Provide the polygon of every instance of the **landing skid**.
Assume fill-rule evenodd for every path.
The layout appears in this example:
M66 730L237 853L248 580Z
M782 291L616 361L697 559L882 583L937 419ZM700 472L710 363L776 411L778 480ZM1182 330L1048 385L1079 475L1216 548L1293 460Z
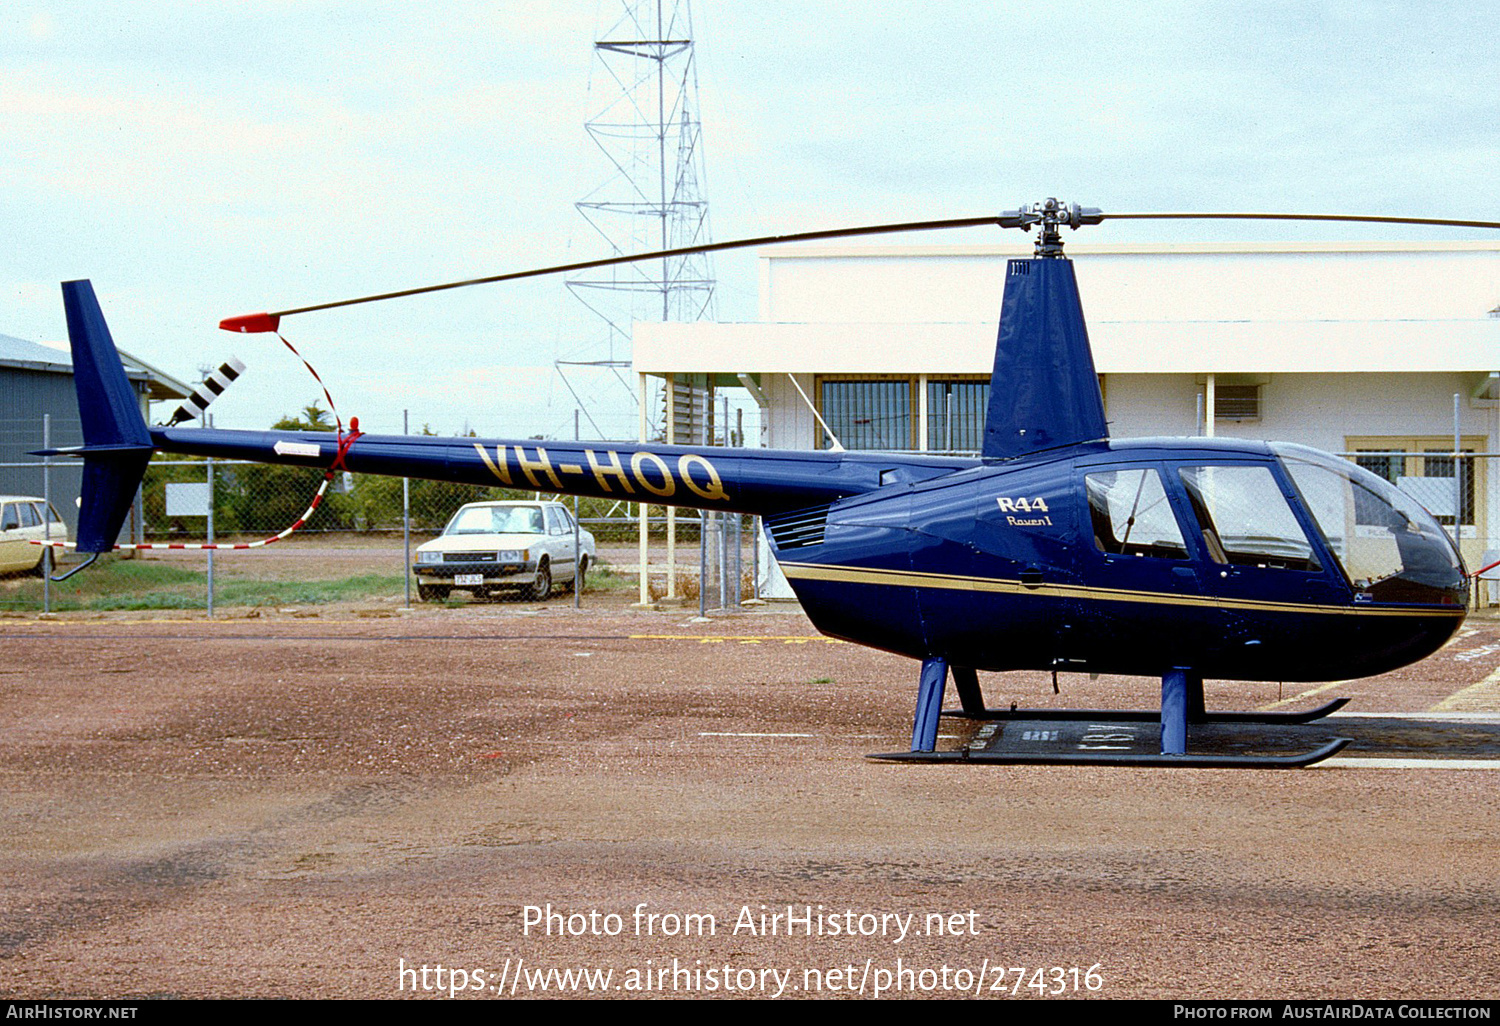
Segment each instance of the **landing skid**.
M1046 710L990 709L985 706L974 668L951 666L962 709L944 712L941 704L950 667L946 659L933 655L922 662L910 752L870 755L872 759L898 762L1225 768L1301 768L1330 757L1352 741L1347 737L1329 738L1325 731L1307 725L1339 709L1349 701L1342 698L1303 712L1208 712L1204 704L1203 677L1190 667L1175 667L1163 673L1161 710ZM983 723L963 750L941 752L935 750L940 717L957 716Z
M944 710L941 716L985 721L1034 720L1058 721L1099 720L1110 722L1157 722L1161 719L1159 710L1047 709L986 709L978 713L970 713L960 709ZM1297 712L1273 712L1239 711L1211 712L1189 717L1188 723L1304 724L1325 717L1342 708L1351 699L1339 698L1313 709Z
M954 764L962 763L1006 765L1093 765L1146 767L1294 769L1309 766L1332 756L1349 744L1352 738L1339 737L1310 752L1291 755L1230 755L1206 753L1190 753L1178 755L1108 752L1030 753L964 749L940 752L901 752L867 755L869 759L881 761Z

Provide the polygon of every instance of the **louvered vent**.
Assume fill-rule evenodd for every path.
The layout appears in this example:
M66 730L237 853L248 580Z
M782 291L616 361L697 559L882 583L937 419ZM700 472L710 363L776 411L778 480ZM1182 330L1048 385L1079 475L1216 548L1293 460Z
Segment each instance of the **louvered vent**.
M829 506L823 505L808 509L766 517L764 522L781 551L823 543Z
M1215 420L1234 421L1259 420L1261 416L1260 385L1237 385L1221 384L1217 390L1215 398Z

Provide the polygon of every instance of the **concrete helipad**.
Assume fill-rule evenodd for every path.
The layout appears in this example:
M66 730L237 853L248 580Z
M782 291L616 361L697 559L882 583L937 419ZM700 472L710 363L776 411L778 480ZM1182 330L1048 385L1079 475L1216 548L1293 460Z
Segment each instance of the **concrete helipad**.
M1211 708L1299 708L1347 694L1354 702L1326 724L1360 737L1335 759L1306 771L888 765L862 758L906 744L916 683L913 663L817 637L797 613L771 613L689 622L691 614L572 611L564 600L549 607L473 606L386 617L340 611L299 618L0 620L0 988L9 996L523 997L541 994L975 996L1495 998L1500 995L1500 802L1495 799L1500 628L1478 620L1438 655L1399 674L1323 687L1207 683ZM1043 674L982 675L990 704L1137 708L1155 701L1156 681L1064 676L1059 697ZM945 721L943 745L965 744L973 726Z

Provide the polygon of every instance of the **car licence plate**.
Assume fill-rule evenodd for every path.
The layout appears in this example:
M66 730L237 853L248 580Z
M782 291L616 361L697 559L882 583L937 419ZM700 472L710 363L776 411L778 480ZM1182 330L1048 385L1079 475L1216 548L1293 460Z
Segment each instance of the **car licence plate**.
M458 574L453 578L455 586L473 586L482 584L484 579L483 574Z

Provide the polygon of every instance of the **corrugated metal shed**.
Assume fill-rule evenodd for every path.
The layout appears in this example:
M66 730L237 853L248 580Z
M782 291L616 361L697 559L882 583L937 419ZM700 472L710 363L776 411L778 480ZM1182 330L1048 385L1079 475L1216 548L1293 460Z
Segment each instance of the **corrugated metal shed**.
M50 415L50 444L56 448L83 444L69 352L7 335L0 334L0 494L43 495L44 479L38 458L28 454L44 446L43 429L44 416ZM189 386L122 352L127 375L140 392L143 416L147 411L148 400L168 400L189 395ZM81 480L81 461L57 460L51 472L52 503L72 528L76 527L76 500Z

